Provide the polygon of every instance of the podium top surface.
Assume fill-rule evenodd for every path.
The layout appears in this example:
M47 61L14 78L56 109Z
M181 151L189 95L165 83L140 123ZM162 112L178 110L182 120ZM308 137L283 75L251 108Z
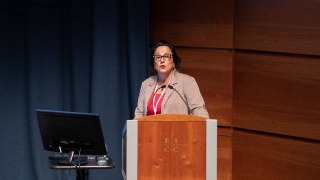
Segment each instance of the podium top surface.
M137 118L134 120L143 121L204 121L208 119L203 117L191 115L185 114L160 114L158 115L154 115L148 116Z

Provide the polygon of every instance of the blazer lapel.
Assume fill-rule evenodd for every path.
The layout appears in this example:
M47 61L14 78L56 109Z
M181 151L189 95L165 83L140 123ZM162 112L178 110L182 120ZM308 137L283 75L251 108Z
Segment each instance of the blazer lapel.
M146 98L144 102L145 102L145 106L146 112L145 110L145 115L147 114L148 106L150 104L148 104L150 97L152 94L154 90L157 80L157 76L152 76L152 77L145 90L145 98Z

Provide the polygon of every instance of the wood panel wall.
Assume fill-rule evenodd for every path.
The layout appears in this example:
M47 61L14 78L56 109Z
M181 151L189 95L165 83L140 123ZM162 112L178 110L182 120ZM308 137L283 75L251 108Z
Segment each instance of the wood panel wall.
M311 139L320 140L320 84L320 62L319 58L305 56L285 55L258 53L251 53L237 52L235 56L234 71L235 80L234 83L234 101L233 112L234 114L233 127L237 127L247 129L305 138Z
M320 22L318 18L320 14L320 1L316 0L301 1L297 0L272 1L256 0L171 0L159 1L151 0L149 5L150 17L150 42L161 39L171 42L177 47L177 51L182 59L182 72L195 77L203 95L211 118L218 118L218 179L303 179L314 179L319 176L320 168L320 97Z
M235 54L234 58L233 111L232 125L234 129L232 136L232 179L317 179L320 174L320 103L319 99L320 91L320 22L318 18L320 14L320 1L314 0L303 1L295 0L274 1L254 0L237 0L235 5L234 36Z
M319 0L308 0L304 1L296 0L268 1L260 0L236 0L235 11L235 19L234 23L235 29L234 33L235 39L234 43L236 48L245 49L278 52L314 55L320 55L320 50L319 46L320 42L320 38L319 4Z
M196 48L196 47L207 48L233 48L233 0L164 0L160 1L151 0L149 5L150 9L150 40L152 41L161 39L169 41L173 43L177 46L184 46Z
M293 138L253 132L248 132L235 130L233 133L232 149L233 167L232 179L254 180L258 179L275 180L285 179L286 180L300 180L304 179L309 180L317 180L320 176L320 145L318 142L306 141Z

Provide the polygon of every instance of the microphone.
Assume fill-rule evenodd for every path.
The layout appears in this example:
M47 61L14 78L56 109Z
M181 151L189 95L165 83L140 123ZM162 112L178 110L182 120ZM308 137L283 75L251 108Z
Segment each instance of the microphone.
M181 98L187 107L188 111L188 115L189 114L191 113L188 105L186 101L182 96L172 85L168 85L169 90L170 89L173 89L174 91L178 93L178 94Z
M159 89L163 89L166 88L166 85L164 84L155 91L158 91ZM168 85L168 87L169 87L169 86Z

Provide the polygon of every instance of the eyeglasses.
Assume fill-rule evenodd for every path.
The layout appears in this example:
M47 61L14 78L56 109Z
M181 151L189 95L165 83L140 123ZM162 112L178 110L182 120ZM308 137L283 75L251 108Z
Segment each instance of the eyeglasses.
M160 56L162 55L153 55L154 60L156 63L160 61L161 61L162 57L165 61L169 61L172 57L172 55L170 54L163 54L165 55Z

